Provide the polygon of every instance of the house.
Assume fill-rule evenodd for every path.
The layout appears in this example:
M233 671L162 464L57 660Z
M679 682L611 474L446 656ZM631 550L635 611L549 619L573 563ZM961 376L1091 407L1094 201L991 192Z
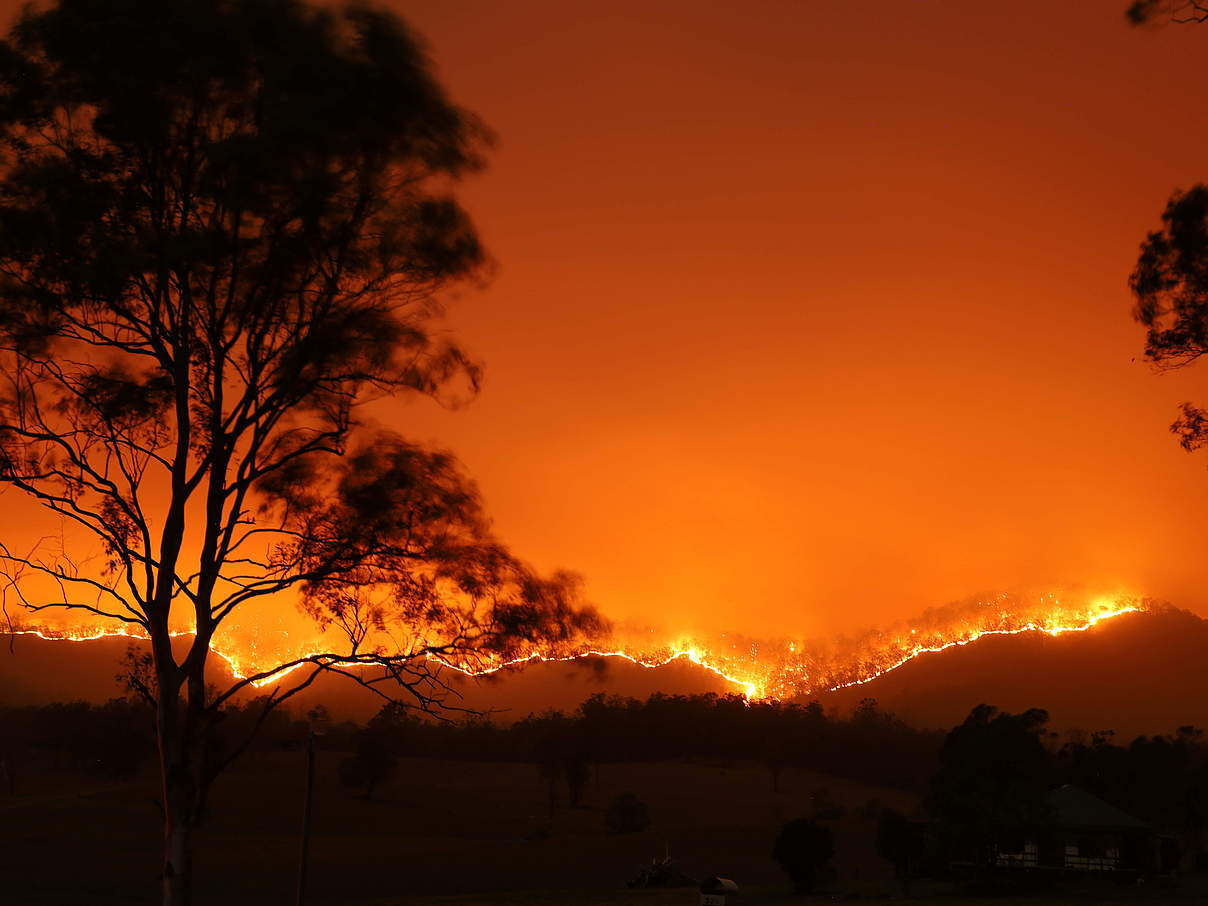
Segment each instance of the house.
M1177 866L1178 854L1172 840L1162 837L1146 823L1075 786L1065 785L1046 795L1048 818L1046 823L1023 834L1015 841L1003 841L995 847L994 865L1001 868L1056 870L1068 873L1093 874L1126 872L1150 874L1171 872Z

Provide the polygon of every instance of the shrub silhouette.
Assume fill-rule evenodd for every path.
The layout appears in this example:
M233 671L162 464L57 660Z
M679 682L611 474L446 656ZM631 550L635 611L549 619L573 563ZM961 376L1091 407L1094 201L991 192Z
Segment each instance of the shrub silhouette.
M908 897L912 871L916 870L924 856L924 841L919 831L905 816L891 808L885 808L881 813L878 821L876 843L878 853L893 865L895 870L895 877L903 882L903 893Z
M605 826L611 833L632 833L641 831L649 827L651 821L646 804L633 793L621 793L612 800L605 814Z
M774 845L772 855L790 877L797 893L807 894L813 891L816 884L819 870L830 861L834 853L833 838L830 829L811 820L802 818L788 822L781 828Z

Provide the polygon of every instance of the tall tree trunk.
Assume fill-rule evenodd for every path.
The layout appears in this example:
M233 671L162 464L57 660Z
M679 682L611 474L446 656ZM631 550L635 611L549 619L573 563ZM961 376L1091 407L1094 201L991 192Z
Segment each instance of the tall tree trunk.
M179 700L165 701L176 697L161 693L159 736L164 826L163 837L163 906L189 906L191 900L193 823L195 818L193 803L195 799L187 749Z
M192 883L192 858L193 830L190 816L177 816L175 821L172 815L173 808L169 807L165 809L166 817L164 851L163 906L187 906L191 903Z
M168 756L162 759L164 809L163 906L188 906L191 902L194 871L193 848L195 832L203 819L207 794L211 778L207 772L204 729L196 717L178 703L175 712L175 720L167 724L168 735L161 738L161 750Z
M157 730L161 778L161 800L163 804L163 906L188 906L191 902L193 861L192 857L193 833L197 818L197 758L201 757L191 730L191 714L183 699L180 671L172 657L170 638L165 634L152 642L156 657L158 689Z

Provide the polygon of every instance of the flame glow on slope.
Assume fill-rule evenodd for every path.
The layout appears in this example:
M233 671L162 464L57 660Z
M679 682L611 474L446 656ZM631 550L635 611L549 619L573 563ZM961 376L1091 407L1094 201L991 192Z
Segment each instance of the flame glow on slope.
M682 638L663 644L652 644L648 633L621 636L566 653L534 651L523 657L471 666L441 659L438 664L470 676L480 676L535 662L568 662L590 658L616 658L651 669L679 661L690 662L732 684L748 698L786 699L866 683L922 655L969 644L988 636L1042 633L1052 636L1085 631L1100 623L1125 614L1146 611L1150 606L1146 600L1120 595L1066 599L1050 594L1028 599L1003 594L974 599L929 610L915 620L822 645L799 640L770 641L723 635L713 639ZM239 679L324 649L264 651L261 639L242 647L229 641L215 642L211 649ZM84 641L107 637L146 638L138 631L125 628L59 628L23 626L11 631L51 640ZM276 672L254 684L259 687L280 684L287 675L305 664Z

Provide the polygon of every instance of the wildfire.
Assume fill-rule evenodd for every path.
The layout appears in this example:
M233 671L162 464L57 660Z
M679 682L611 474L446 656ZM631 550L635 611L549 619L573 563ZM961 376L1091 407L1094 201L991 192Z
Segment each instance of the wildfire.
M731 636L714 639L680 638L671 643L651 644L648 632L632 639L612 638L605 644L562 653L535 651L516 659L472 665L436 658L440 666L471 676L482 676L536 662L571 662L591 658L621 659L643 668L657 668L679 661L690 662L731 684L748 699L786 699L864 684L921 656L968 644L988 636L1042 633L1052 636L1083 631L1121 615L1146 611L1151 605L1143 599L1121 596L1092 598L1070 604L1051 594L1030 601L1003 594L935 608L914 621L821 646L802 640L763 641ZM265 671L275 665L306 656L306 650L266 653L254 644L242 649L229 641L215 642L211 649L238 679ZM25 626L11 629L13 634L36 636L43 639L80 642L108 637L147 638L139 631L125 627L60 629ZM304 664L276 672L253 683L258 687L278 684L286 675ZM361 660L355 666L373 666Z

